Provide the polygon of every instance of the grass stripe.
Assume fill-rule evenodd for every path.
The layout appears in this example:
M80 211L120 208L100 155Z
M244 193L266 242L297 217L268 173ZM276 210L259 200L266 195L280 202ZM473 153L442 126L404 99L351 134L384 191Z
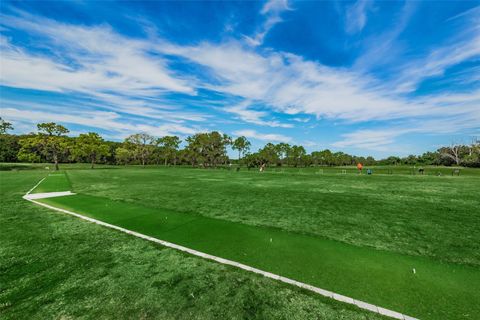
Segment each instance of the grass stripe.
M261 275L266 277L305 289L336 300L342 302L354 305L360 308L394 318L399 319L417 320L415 318L390 310L373 305L365 302L341 295L291 279L274 274L233 261L201 252L182 246L165 241L107 223L66 210L59 208L25 197L25 199L32 202L50 209L66 213L91 222L110 228L150 241L184 252L207 259L215 261L219 263L228 265Z

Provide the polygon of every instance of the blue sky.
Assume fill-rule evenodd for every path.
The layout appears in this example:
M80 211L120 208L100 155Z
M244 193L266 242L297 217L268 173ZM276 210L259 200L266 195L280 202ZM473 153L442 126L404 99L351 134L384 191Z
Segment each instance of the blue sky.
M51 1L11 2L2 1L0 18L1 72L1 116L14 124L16 133L33 132L37 122L53 121L64 124L75 134L90 131L100 132L106 139L121 140L131 133L144 132L157 136L174 134L183 137L202 131L218 130L234 137L244 135L252 141L253 151L267 142L285 142L304 145L310 151L328 148L359 155L386 156L416 154L455 142L469 142L472 137L480 135L480 1L356 1L176 2Z

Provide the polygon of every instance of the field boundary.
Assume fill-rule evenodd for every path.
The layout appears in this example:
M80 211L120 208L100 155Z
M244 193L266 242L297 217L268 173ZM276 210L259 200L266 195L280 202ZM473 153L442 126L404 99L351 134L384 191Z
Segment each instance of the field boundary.
M87 221L109 228L146 240L180 251L196 256L223 264L238 268L261 275L265 277L283 282L318 294L325 297L333 299L337 301L353 305L359 308L383 315L391 318L407 320L418 320L418 319L407 315L362 301L358 300L298 281L275 274L246 265L241 263L205 253L140 233L98 220L67 210L53 206L37 201L29 195L45 178L39 182L22 197L26 200L49 209L68 214ZM65 191L61 192L52 192L52 193L65 195L72 194L71 191ZM47 198L49 193L44 193L42 198Z

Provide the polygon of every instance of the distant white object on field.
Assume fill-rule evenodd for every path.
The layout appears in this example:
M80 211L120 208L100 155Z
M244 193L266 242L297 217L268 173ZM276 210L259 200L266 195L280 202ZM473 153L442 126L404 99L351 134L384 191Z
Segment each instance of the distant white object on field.
M413 268L413 274L416 274L416 270L417 269Z

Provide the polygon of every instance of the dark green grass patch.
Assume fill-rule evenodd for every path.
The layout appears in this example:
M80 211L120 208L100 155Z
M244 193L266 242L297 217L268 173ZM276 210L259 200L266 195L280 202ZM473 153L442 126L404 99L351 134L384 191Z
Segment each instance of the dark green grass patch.
M55 173L51 173L46 175L46 179L42 181L42 183L35 188L31 193L41 193L61 191L67 191L71 190L71 185L67 177L64 172L57 172Z
M379 315L368 313L351 306L335 302L256 275L167 249L142 240L40 207L22 199L23 194L44 176L42 171L0 172L0 319L234 319L382 319Z
M451 264L442 264L432 260L353 246L334 241L293 233L271 228L250 226L222 220L180 213L169 210L160 210L94 196L77 195L75 196L43 199L42 202L89 216L113 224L148 235L272 272L372 303L424 319L462 319L465 314L475 317L480 316L480 309L476 303L480 298L480 272L475 268Z

